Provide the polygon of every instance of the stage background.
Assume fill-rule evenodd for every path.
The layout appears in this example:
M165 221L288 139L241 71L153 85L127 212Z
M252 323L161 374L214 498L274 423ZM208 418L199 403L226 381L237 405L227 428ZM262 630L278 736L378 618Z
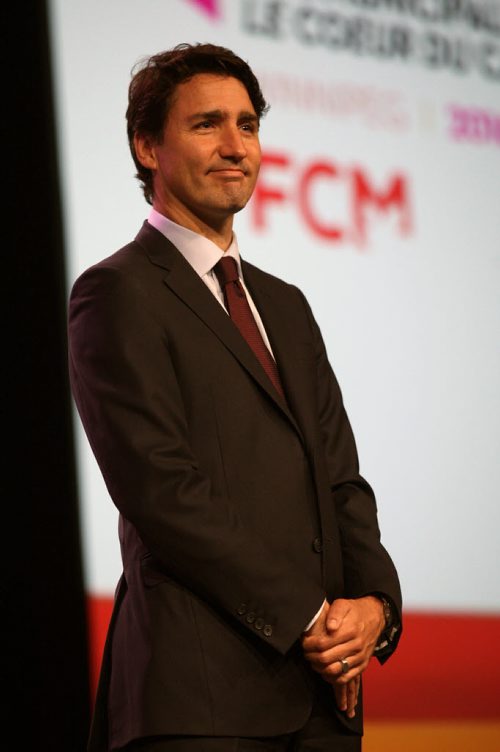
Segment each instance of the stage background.
M256 194L234 224L243 257L299 286L308 297L325 338L357 440L362 472L376 490L383 539L400 572L405 604L406 628L397 657L381 670L374 661L366 676L367 751L380 742L409 751L408 730L420 749L497 749L500 718L500 592L498 531L500 527L499 401L500 177L500 3L475 0L459 3L344 0L165 0L53 1L49 4L65 234L67 291L81 270L114 251L134 236L148 213L128 151L124 118L131 67L141 58L181 42L209 41L229 46L250 62L272 107L261 125L263 164ZM93 689L114 589L121 571L117 533L117 514L74 414ZM478 733L491 735L478 747ZM434 742L418 736L429 731Z

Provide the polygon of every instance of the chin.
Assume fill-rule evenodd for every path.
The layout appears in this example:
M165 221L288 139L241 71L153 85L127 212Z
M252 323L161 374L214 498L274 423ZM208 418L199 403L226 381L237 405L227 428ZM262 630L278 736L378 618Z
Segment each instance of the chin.
M251 195L246 191L243 192L237 191L232 192L228 190L225 195L221 197L221 208L234 212L240 211L242 209L247 205Z
M247 201L243 202L234 203L228 208L229 212L234 214L240 211L244 208L245 208Z
M228 206L232 212L237 212L243 209L247 204L250 198L249 194L244 196L238 196L228 197Z
M213 206L213 210L214 214L218 214L222 217L237 213L242 210L247 205L248 199L244 200L229 200L223 203L216 204L218 206Z

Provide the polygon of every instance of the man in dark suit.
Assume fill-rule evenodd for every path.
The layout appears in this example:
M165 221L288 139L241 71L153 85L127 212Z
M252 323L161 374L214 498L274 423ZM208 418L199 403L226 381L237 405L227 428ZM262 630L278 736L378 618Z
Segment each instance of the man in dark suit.
M133 242L88 270L75 282L70 299L69 334L71 383L79 413L113 501L119 510L123 569L105 649L89 749L160 752L214 750L359 750L362 730L360 678L374 652L383 662L394 649L401 631L401 595L395 567L381 543L373 491L359 474L355 443L318 326L301 291L241 260L232 227L234 214L245 206L254 189L260 165L259 122L267 107L258 83L247 64L227 49L210 45L183 45L152 57L135 72L130 85L127 118L130 147L151 213Z

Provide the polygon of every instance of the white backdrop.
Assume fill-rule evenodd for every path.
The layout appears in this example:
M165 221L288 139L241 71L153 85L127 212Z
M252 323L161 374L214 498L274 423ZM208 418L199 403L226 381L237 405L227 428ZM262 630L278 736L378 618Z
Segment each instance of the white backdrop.
M265 159L256 196L234 222L243 257L301 287L308 297L325 338L357 440L362 472L376 490L383 538L399 570L407 609L500 612L500 419L500 1L476 0L448 3L443 0L279 0L51 0L51 14L68 261L68 288L82 270L133 238L148 213L127 146L125 120L130 69L140 58L183 42L211 42L226 45L251 63L272 106L260 129ZM86 580L89 593L112 594L121 570L117 533L117 515L76 417Z

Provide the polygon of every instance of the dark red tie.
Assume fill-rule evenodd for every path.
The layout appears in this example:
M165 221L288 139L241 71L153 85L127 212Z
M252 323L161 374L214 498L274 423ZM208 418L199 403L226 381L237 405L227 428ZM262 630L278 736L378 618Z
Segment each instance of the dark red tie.
M235 259L229 256L223 256L215 266L214 270L223 291L227 308L231 318L257 357L273 385L284 400L285 398L276 364L262 337L250 307L244 290L239 280L237 263Z

